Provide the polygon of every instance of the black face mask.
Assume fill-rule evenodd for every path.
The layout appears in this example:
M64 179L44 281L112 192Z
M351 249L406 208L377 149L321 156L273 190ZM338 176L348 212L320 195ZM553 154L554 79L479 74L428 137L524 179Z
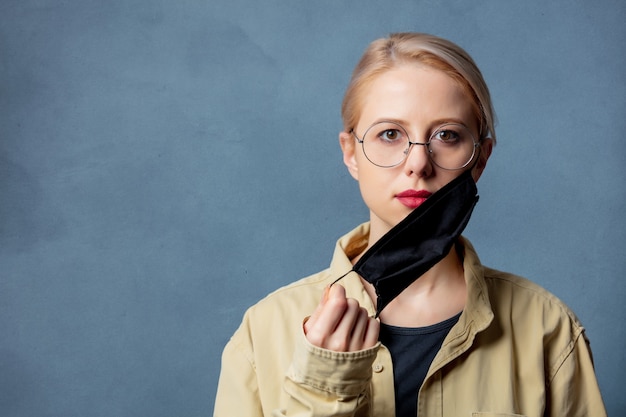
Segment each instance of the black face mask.
M367 251L354 266L352 270L374 286L377 296L377 316L395 297L447 255L467 224L478 198L476 186L469 169L436 192L388 232Z

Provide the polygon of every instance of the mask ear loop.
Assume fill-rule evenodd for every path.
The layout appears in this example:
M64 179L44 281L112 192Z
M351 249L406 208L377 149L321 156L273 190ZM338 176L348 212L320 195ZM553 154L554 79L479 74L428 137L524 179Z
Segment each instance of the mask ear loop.
M354 269L351 269L351 270L342 275L331 283L332 284L329 284L328 288L332 287L332 286L345 277L352 272L355 272Z

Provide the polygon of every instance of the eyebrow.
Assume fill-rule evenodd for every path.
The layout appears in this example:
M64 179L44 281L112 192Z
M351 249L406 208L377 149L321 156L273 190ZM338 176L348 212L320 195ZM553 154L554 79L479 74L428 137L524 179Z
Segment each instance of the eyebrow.
M448 117L444 118L440 118L429 122L429 128L431 129L442 125L449 124L458 124L463 126L469 129L470 127L465 120L459 118L453 117ZM400 125L406 129L405 125L406 126L410 124L405 120L393 118L376 118L369 126L371 126L377 123L386 122L390 122L395 123Z
M457 118L451 117L453 118L444 118L438 119L432 122L431 121L431 126L440 126L446 124L450 124L452 123L462 125L468 128L469 128L468 124L466 124L464 120Z

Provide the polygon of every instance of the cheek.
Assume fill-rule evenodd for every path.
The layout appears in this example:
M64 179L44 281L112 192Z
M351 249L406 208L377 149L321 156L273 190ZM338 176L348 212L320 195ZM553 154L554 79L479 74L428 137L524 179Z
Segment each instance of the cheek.
M394 171L385 169L379 168L366 161L369 166L361 166L359 170L359 185L363 198L368 206L376 205L379 204L389 196L392 192L393 177L389 171Z

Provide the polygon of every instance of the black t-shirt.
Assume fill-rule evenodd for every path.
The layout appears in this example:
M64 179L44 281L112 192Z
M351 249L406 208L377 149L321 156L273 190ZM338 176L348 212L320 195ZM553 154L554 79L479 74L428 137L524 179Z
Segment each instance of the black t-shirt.
M461 313L451 318L431 326L416 328L409 328L392 326L381 323L379 341L389 349L392 358L394 374L394 383L396 410L396 417L417 417L417 402L418 392L424 380L430 366L448 333L458 320Z

